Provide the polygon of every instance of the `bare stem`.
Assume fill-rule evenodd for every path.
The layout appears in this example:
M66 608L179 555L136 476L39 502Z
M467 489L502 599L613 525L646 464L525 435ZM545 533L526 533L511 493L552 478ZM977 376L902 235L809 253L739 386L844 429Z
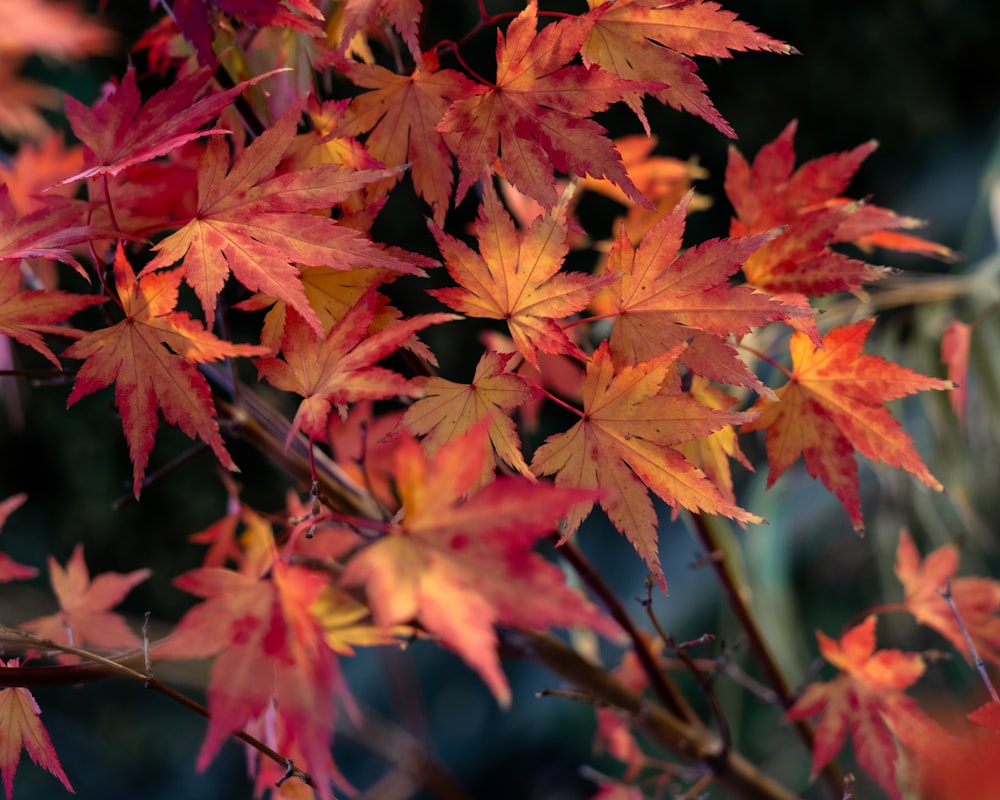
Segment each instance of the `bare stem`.
M993 702L1000 702L1000 698L988 674L985 663L979 654L975 645L954 600L950 577L946 579L945 588L937 590L938 594L947 602L959 626L968 646L971 659L986 687Z

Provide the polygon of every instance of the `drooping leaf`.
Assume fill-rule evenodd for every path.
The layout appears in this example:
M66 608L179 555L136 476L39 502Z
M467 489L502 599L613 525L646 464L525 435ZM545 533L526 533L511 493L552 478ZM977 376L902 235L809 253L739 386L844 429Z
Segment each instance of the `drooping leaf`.
M362 32L369 25L376 22L379 17L384 17L401 36L415 62L419 62L421 57L418 25L422 11L421 0L346 0L343 12L343 27L340 38L340 50L345 51L353 36Z
M158 424L157 409L161 409L166 419L190 436L197 436L211 447L221 463L229 469L236 468L223 443L216 420L209 385L194 365L233 356L258 356L268 351L260 346L234 344L214 337L185 312L176 311L181 275L175 270L137 278L119 243L114 265L115 283L125 319L115 325L86 334L63 353L67 357L86 360L79 370L67 405L114 382L115 395L134 470L133 494L139 495Z
M730 58L734 51L761 50L785 54L797 52L793 47L767 36L715 2L665 2L659 0L588 0L594 22L581 52L585 65L595 64L623 79L660 84L644 90L660 101L700 117L731 138L736 134L708 98L706 85L697 74L697 66L688 56L706 56L714 58ZM642 90L627 92L624 99L641 120L648 134L649 125L642 107Z
M926 665L919 654L886 649L876 650L875 628L876 617L871 615L836 641L817 631L821 654L842 673L831 682L811 684L787 713L789 719L802 719L821 714L815 729L812 773L814 778L824 766L837 755L850 731L853 748L859 764L895 800L901 800L900 786L904 768L897 749L897 737L909 742L925 737L939 727L920 710L915 700L902 692L923 674Z
M894 571L903 585L905 595L903 605L918 622L935 630L949 640L959 653L971 662L972 657L961 625L964 625L980 656L1000 665L1000 582L990 578L969 577L955 578L959 559L958 548L953 544L945 545L935 550L922 559L910 534L903 529L898 544ZM961 618L960 624L941 592L945 591L949 579L953 601Z
M790 339L792 366L789 381L776 392L778 399L760 398L750 411L760 411L760 417L742 426L742 430L767 430L766 446L770 468L768 486L802 456L810 476L818 478L843 504L856 531L864 528L858 493L859 484L855 450L870 459L907 471L938 492L943 488L923 463L907 434L882 404L920 391L951 388L950 382L925 376L876 356L861 354L874 320L870 319L832 329L823 339L820 348L806 334L796 331Z
M300 404L287 438L286 445L301 428L313 440L325 441L327 421L333 405L344 406L348 403L366 399L380 399L413 393L414 388L403 376L375 364L395 350L412 335L427 326L456 319L453 314L429 314L406 319L365 338L375 314L375 290L370 288L343 318L333 325L324 337L319 337L295 311L288 310L281 350L284 359L264 358L255 362L260 376L277 388L298 394L304 398Z
M583 381L583 418L568 431L550 436L535 454L531 466L536 474L556 474L556 485L602 490L600 504L616 528L627 536L663 590L666 586L658 554L658 521L647 490L652 491L670 506L726 516L743 524L763 521L725 499L720 491L701 470L690 464L673 446L751 419L743 413L722 411L703 406L671 384L667 376L684 349L680 345L650 360L615 370L606 341L602 343L588 364ZM592 502L575 507L567 518L566 535L573 533L592 508Z
M201 300L207 320L213 320L217 296L230 272L250 290L263 292L290 305L319 333L323 328L305 295L295 262L313 266L325 265L341 269L374 267L419 275L422 270L385 252L355 231L337 224L332 218L308 213L312 209L329 208L369 182L391 174L381 170L349 170L332 163L284 174L273 174L295 133L302 107L299 102L233 160L231 166L226 141L218 138L210 142L199 167L197 216L153 247L158 255L142 270L144 275L182 261L183 276Z
M124 618L110 610L121 603L127 593L151 574L150 569L141 569L125 574L106 571L91 580L84 558L82 545L78 543L64 569L51 555L49 559L50 583L59 603L59 612L23 623L22 627L43 638L62 644L70 644L77 647L94 647L104 650L123 649L140 645L141 641L129 627ZM59 659L69 662L78 661L78 656L65 654Z
M474 377L469 384L457 383L438 377L414 379L414 384L421 389L423 396L407 409L400 424L413 433L424 437L424 446L432 453L448 441L464 434L482 420L488 420L489 437L496 454L505 463L530 479L535 479L522 455L520 439L510 412L537 394L537 390L516 374L507 371L507 366L513 355L486 351L478 363ZM484 485L492 477L496 464L486 459L480 482Z
M586 307L598 288L615 280L615 276L594 277L586 274L560 271L568 251L566 219L559 211L535 220L526 231L519 232L492 187L487 185L476 229L480 250L479 254L431 223L431 228L450 274L461 287L433 290L429 292L450 307L468 316L506 321L516 347L530 364L537 366L537 352L571 354L583 358L583 354L557 322Z
M14 780L22 749L28 753L32 761L56 776L68 792L75 792L64 772L48 734L40 719L41 710L30 691L25 688L5 688L0 691L0 770L7 800L12 800ZM7 661L0 660L0 668L19 667L19 659L14 658Z
M613 143L605 136L606 130L589 117L622 98L629 89L641 89L595 66L589 67L568 64L579 52L593 22L589 16L570 16L538 30L537 0L532 0L512 22L505 33L497 32L497 76L495 85L480 87L473 95L456 100L438 125L437 131L458 137L455 153L461 173L455 199L456 205L487 170L491 170L499 153L505 176L515 186L550 210L557 204L553 168L561 172L605 178L620 186L636 203L648 207L648 202L638 191L628 177Z
M384 628L414 620L462 657L482 677L503 707L510 704L510 690L498 660L495 625L514 625L535 629L582 624L608 636L617 636L616 626L585 599L566 586L564 573L532 549L537 541L557 529L561 517L573 506L596 497L594 490L563 489L517 477L501 478L474 492L485 462L492 458L485 421L446 443L430 458L415 439L403 437L396 452L395 478L402 505L399 521L382 537L349 560L341 579L345 586L364 585L375 622Z

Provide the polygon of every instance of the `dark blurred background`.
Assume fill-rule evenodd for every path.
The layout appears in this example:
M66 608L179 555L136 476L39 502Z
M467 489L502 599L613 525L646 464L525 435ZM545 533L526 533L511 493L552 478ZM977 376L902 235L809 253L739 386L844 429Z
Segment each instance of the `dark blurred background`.
M1000 134L1000 98L995 39L1000 27L1000 5L993 0L892 0L825 3L727 0L723 7L803 52L794 58L752 53L721 61L700 60L700 72L717 107L739 134L738 147L750 158L796 117L799 161L850 148L873 137L882 143L852 184L852 194L930 222L923 234L966 254L955 266L879 252L875 260L931 277L948 272L959 281L944 301L885 310L874 348L918 370L941 375L936 349L944 322L955 316L968 320L996 295L995 250L985 200ZM816 654L813 629L834 635L869 604L899 598L890 568L899 527L909 524L926 548L956 539L966 544L966 570L996 574L997 365L990 345L999 333L985 324L971 385L983 394L973 405L966 445L940 396L898 407L931 469L948 486L948 496L932 497L905 476L862 465L868 538L857 539L837 502L797 467L765 495L766 466L739 477L741 503L771 523L739 534L756 608L793 682L802 680ZM225 493L205 453L116 512L110 504L127 493L132 470L108 389L65 411L67 385L21 386L24 426L0 418L0 497L27 491L30 500L4 526L3 549L19 560L44 568L47 553L64 563L77 540L84 543L92 573L152 566L155 575L131 594L125 608L137 621L147 609L165 623L178 618L190 601L168 583L171 576L198 565L203 551L186 538L224 514ZM512 710L502 714L478 679L458 659L424 643L405 651L366 652L343 662L349 684L361 702L410 731L467 787L469 797L578 800L595 792L580 765L618 775L616 762L592 757L593 720L589 708L563 699L534 697L541 688L558 688L558 679L528 664L507 664L515 698ZM192 769L204 730L203 721L138 686L110 683L36 692L62 763L80 798L244 798L251 792L239 746L228 744L204 777ZM720 605L711 574L690 567L699 554L681 523L671 523L664 508L662 560L672 593L655 604L663 624L680 641L713 630L742 663L738 628ZM690 222L689 241L727 234L729 212L721 184L729 142L705 122L647 104L661 154L698 159L711 175L697 187L716 202ZM809 758L776 714L736 686L720 682L719 691L734 727L737 746L805 795ZM578 539L625 600L642 595L644 574L629 545L602 520L592 518ZM234 441L246 502L267 512L281 508L288 479L253 451ZM87 102L96 96L102 81L123 71L125 55L66 67L32 62L30 70ZM363 791L372 786L387 767L344 721L334 756L347 777ZM14 623L53 610L44 575L27 587L7 585L0 590L0 621ZM935 666L926 684L973 708L982 691L961 661ZM432 27L454 39L477 21L475 2L431 0ZM134 40L148 22L147 4L111 1L107 12L125 41ZM60 796L56 780L22 759L15 790L20 798ZM916 649L944 644L902 621L879 628L886 644ZM187 439L163 427L158 434L152 469L187 448ZM603 120L616 133L639 131L632 115L615 108ZM195 696L203 690L205 670L177 674ZM743 437L744 448L760 465L761 442ZM468 56L489 60L494 34L476 40L486 50ZM523 6L486 0L493 13ZM407 796L384 787L364 797ZM878 790L864 783L858 796L878 797ZM582 2L559 7L579 12Z

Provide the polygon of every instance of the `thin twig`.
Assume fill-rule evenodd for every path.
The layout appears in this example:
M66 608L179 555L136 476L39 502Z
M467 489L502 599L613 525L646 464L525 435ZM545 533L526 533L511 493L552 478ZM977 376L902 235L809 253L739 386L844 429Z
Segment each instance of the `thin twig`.
M937 593L947 602L955 618L966 641L974 665L984 683L993 702L1000 702L1000 698L988 674L984 660L980 656L954 600L950 576L946 580L944 590L938 589Z
M572 542L559 543L559 537L553 534L552 541L557 544L557 550L571 565L583 581L600 599L616 622L620 624L630 638L635 653L647 676L649 683L660 702L670 712L690 722L697 721L697 716L671 678L659 668L650 649L648 640L638 628L618 598L605 581Z

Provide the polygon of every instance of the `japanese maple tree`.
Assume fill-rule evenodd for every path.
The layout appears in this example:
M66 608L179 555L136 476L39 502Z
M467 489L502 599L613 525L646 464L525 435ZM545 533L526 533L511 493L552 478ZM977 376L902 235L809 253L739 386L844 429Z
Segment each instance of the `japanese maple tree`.
M788 56L798 52L711 0L583 0L570 12L531 0L494 15L480 1L475 23L456 40L434 40L430 0L161 0L129 63L92 103L63 98L70 145L33 116L17 132L32 135L0 170L0 346L13 364L3 376L58 375L70 420L88 395L102 396L123 431L105 443L111 454L125 441L135 501L188 463L167 458L155 438L162 425L178 429L214 458L229 500L215 521L189 538L202 566L167 578L196 602L156 636L115 610L157 565L89 574L82 540L70 554L50 553L51 610L0 624L0 777L11 798L22 751L73 791L40 715L47 686L127 676L208 717L196 768L204 770L233 736L247 744L257 796L333 799L354 790L334 748L341 718L363 719L342 664L361 648L427 643L455 653L504 709L515 701L503 658L526 658L548 667L569 686L551 691L597 708L597 742L625 765L618 776L600 775L594 797L693 796L713 781L734 796L778 800L798 795L739 752L714 689L724 661L688 654L713 638L678 644L657 620L651 596L668 590L661 549L667 517L682 515L706 552L774 702L802 739L801 758L838 798L844 787L835 760L849 738L861 767L894 799L910 783L942 780L907 767L944 746L961 761L977 735L996 750L997 712L989 705L973 714L974 734L951 734L906 691L927 671L925 655L877 645L879 615L905 611L977 665L1000 662L1000 582L957 575L958 548L948 543L922 559L910 534L901 535L895 569L905 598L860 614L837 638L817 631L819 654L838 675L793 689L773 656L739 577L731 530L766 522L741 496L750 448L763 448L769 488L800 460L843 506L842 526L865 531L858 456L916 477L912 491L944 490L888 403L922 391L953 390L968 361L970 327L956 321L945 340L950 379L923 374L878 354L875 317L819 314L831 297L863 294L892 271L863 259L875 247L950 260L949 249L911 233L919 222L849 194L852 176L876 148L873 141L796 165L794 121L749 161L732 145L724 185L733 213L728 236L688 242L688 218L706 203L693 187L698 168L656 153L647 106L656 102L702 119L706 136L737 135L712 101L696 60L755 50ZM645 625L574 541L590 519L603 517L630 543L649 578ZM106 52L114 35L94 17L33 0L24 9L53 33L23 46L29 51ZM237 485L237 456L250 446L288 474L284 507L262 508ZM211 658L205 707L158 679L160 663ZM588 191L620 204L610 238L577 213ZM620 102L647 135L619 137L604 112ZM432 794L455 797L454 779L439 766L416 777ZM33 580L39 571L0 552L0 581ZM422 216L420 235L393 234L400 213ZM700 703L684 695L674 670L692 672ZM490 71L473 68L485 40L495 43ZM0 503L1 524L27 500L16 493Z

